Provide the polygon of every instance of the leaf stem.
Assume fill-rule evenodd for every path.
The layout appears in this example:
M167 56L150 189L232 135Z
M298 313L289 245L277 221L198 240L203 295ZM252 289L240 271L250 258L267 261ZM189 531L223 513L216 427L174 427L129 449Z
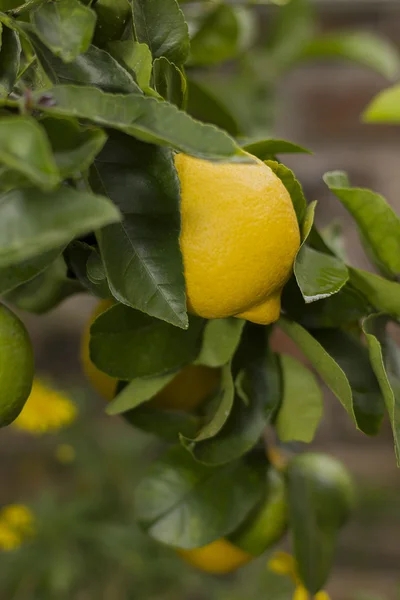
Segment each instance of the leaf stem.
M49 0L28 0L27 2L21 5L20 6L10 10L8 12L11 16L16 17L33 8L42 4L43 4Z

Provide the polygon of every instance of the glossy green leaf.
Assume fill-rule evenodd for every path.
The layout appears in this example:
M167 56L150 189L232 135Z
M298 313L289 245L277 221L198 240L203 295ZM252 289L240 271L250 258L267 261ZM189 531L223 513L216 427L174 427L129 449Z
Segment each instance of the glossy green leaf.
M203 84L189 77L187 80L187 98L186 111L195 118L204 122L213 124L223 129L233 136L237 136L240 132L238 123L222 100L216 96Z
M239 344L245 321L237 318L228 318L224 319L214 319L207 322L204 330L202 348L195 363L211 367L219 367L228 363L233 357Z
M51 310L71 295L82 291L82 287L78 281L67 277L67 268L63 257L59 256L54 262L33 279L21 285L10 292L6 296L6 300L19 309L38 314L42 314Z
M172 62L179 66L186 62L189 50L189 39L188 28L183 14L176 0L133 0L133 6L134 24L137 41L148 44L154 58L165 57Z
M190 325L188 330L183 330L160 320L121 304L113 307L96 319L91 328L90 353L91 358L98 368L112 376L122 380L131 380L136 378L164 374L192 362L199 352L203 323L202 319L194 317L190 319Z
M94 281L88 277L88 265L93 256L95 256L101 261L100 257L96 249L89 245L80 241L76 240L69 244L65 252L65 257L70 268L83 287L84 287L94 295L100 298L112 298L112 294L110 290L106 279Z
M107 135L101 129L94 127L83 127L74 119L61 119L48 116L39 121L41 125L45 130L51 145L55 161L60 172L64 178L87 170L96 156L102 149L107 139Z
M209 65L221 63L236 56L240 49L240 24L235 7L225 4L220 4L206 13L203 21L191 40L190 53L190 64L199 65Z
M55 248L55 249L8 267L0 268L0 295L10 291L24 283L28 282L38 275L52 263L53 263L62 251L62 248Z
M280 354L280 361L282 376L283 393L281 405L276 419L276 430L280 440L284 442L296 441L310 443L313 439L322 417L323 411L323 400L322 391L312 372L301 363L291 356Z
M400 317L400 283L390 281L373 273L349 267L351 284L365 296L369 302L377 311L386 313L398 318Z
M165 148L142 143L118 132L113 132L108 143L96 160L92 186L94 190L107 196L117 205L123 216L123 220L98 232L98 239L110 287L115 297L121 302L183 328L187 327L185 283L183 273L183 263L179 245L180 225L180 189L171 151Z
M301 185L291 170L282 164L271 160L264 161L266 163L283 183L289 193L292 200L293 204L299 224L301 224L304 218L307 204Z
M331 357L336 362L346 375L351 387L353 398L353 407L358 426L365 433L372 436L379 432L384 413L384 403L378 381L371 366L367 349L357 338L340 330L326 330L314 330L313 335Z
M154 462L136 489L135 496L135 511L139 524L144 527L149 535L161 542L178 548L193 548L205 545L232 532L246 517L262 496L263 484L262 470L248 461L240 460L221 467L208 467L197 462L183 448L173 447L160 459Z
M311 151L297 144L284 140L271 138L271 139L262 140L250 143L243 146L243 149L264 161L273 160L275 155L283 153L299 153L312 154ZM286 169L290 172L285 174L289 185L289 178L294 180L291 185L294 186L300 185L295 178L293 173L286 166L282 171L282 179ZM305 199L303 203L305 206Z
M128 0L97 0L93 4L93 8L97 16L97 25L95 33L94 42L97 46L104 46L109 42L116 40L120 40L123 35L126 28L132 17L132 10Z
M47 103L43 101L41 92L35 95L36 104L44 111L50 114L88 119L100 125L120 130L141 140L162 145L168 145L178 150L202 158L218 160L235 160L246 161L247 158L232 139L225 133L212 126L198 122L168 103L144 96L134 95L125 96L108 94L92 87L60 86L52 89L47 96Z
M395 450L397 461L397 465L400 466L400 381L395 375L388 373L385 361L384 349L385 343L385 330L387 322L387 317L383 315L370 315L363 323L363 329L368 345L370 359L372 367L379 383L389 417L393 433Z
M0 266L3 267L17 263L56 248L71 241L73 237L83 234L112 222L118 221L120 217L118 210L105 198L84 192L80 192L65 186L51 192L45 192L32 188L9 191L0 195Z
M20 62L21 46L17 32L3 25L1 33L0 64L0 98L6 96L11 92L16 81L18 72L20 67Z
M126 67L132 70L135 74L137 82L141 89L145 90L149 87L152 71L152 57L151 52L147 44L135 42L134 40L117 40L108 44L108 47L112 55Z
M50 190L59 184L61 180L60 174L52 154L51 147L45 133L36 120L31 117L12 116L0 119L0 163L11 169L20 173L28 180L45 190Z
M106 411L108 415L115 415L123 413L135 408L150 400L176 377L176 372L154 377L136 378L129 382L107 406Z
M302 58L319 58L323 59L334 58L344 58L361 64L372 69L390 79L394 79L400 72L400 56L396 47L386 39L370 32L356 31L340 31L340 32L328 33L310 40L302 52Z
M71 62L77 58L80 54L87 51L92 39L96 22L96 13L88 7L77 0L59 0L56 2L52 2L39 5L38 8L31 13L31 21L35 28L37 34L41 40L55 55L60 57L65 62Z
M149 405L145 402L134 409L123 414L124 420L136 428L156 436L160 439L166 442L175 444L179 438L180 434L188 437L195 436L202 423L202 419L196 415L179 411L159 409Z
M400 84L397 84L380 93L376 98L374 98L364 113L363 120L366 122L400 124Z
M153 74L154 88L164 99L180 108L185 105L186 89L186 80L182 71L174 64L164 57L160 57L154 61L153 68Z
M330 189L340 200L355 220L364 238L371 248L379 263L395 277L400 274L400 218L386 201L384 197L367 189L351 188L346 174L342 172L325 173L324 180Z

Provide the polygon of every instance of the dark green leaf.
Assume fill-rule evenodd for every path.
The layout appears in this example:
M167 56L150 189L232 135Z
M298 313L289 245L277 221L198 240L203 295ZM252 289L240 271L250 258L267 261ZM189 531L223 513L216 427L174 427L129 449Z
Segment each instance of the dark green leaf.
M118 206L123 216L122 222L103 229L98 235L99 243L110 287L114 296L121 302L183 328L187 327L186 300L182 258L179 245L180 225L180 189L171 151L165 148L141 143L118 132L113 132L108 143L95 162L96 172L93 178L93 189L108 196Z
M370 245L374 255L380 264L395 277L400 275L400 219L384 197L367 189L355 188L350 187L346 174L342 172L325 173L324 180L330 189L341 201L356 221L365 240Z
M176 372L154 377L137 378L129 382L107 406L106 410L107 414L112 415L121 414L133 409L150 400L176 377Z
M20 262L9 267L0 268L0 294L3 294L29 281L34 278L52 263L53 263L62 251L62 248L56 248L56 249L49 251L30 259Z
M45 190L49 190L60 184L61 178L57 166L53 157L50 144L42 128L32 117L14 116L0 119L0 163L11 169L20 173L32 183Z
M312 333L326 351L336 362L346 375L351 387L353 398L353 407L358 426L365 434L374 435L379 432L384 413L384 403L378 381L372 369L367 349L357 338L342 331L341 330L316 330Z
M153 70L154 88L164 99L180 108L185 105L186 89L186 80L182 71L174 64L164 57L160 57L154 61Z
M220 367L229 362L233 357L239 344L245 321L237 318L227 318L225 319L214 319L207 322L204 331L202 347L199 356L195 363L211 367Z
M366 110L363 116L363 120L367 122L400 124L400 84L397 84L380 93L371 103Z
M245 518L261 498L263 487L263 478L261 469L243 460L234 462L222 467L209 467L196 462L183 448L175 447L160 459L152 464L147 474L136 489L135 502L137 519L150 536L166 544L181 548L193 548L205 545L232 532Z
M97 17L97 24L94 41L97 46L104 46L109 42L116 40L120 40L128 23L129 23L132 16L132 10L128 0L96 0L93 7Z
M147 90L149 86L152 72L152 56L149 47L144 43L139 43L132 40L117 40L108 44L108 47L112 55L126 67L134 72L138 84L142 90Z
M246 161L247 157L227 134L212 126L198 122L168 103L144 96L134 95L123 96L107 94L92 87L60 86L52 89L49 95L54 104L48 107L41 101L42 93L34 95L38 105L44 111L50 114L88 119L100 125L117 129L147 142L171 146L177 150L202 158L218 160L231 160Z
M239 135L239 126L234 117L229 110L228 107L205 86L197 81L189 78L187 81L187 103L186 108L187 112L195 118L207 123L213 124L223 129L233 136Z
M74 119L62 119L50 117L45 117L40 123L46 132L51 144L55 160L59 170L64 178L68 177L87 170L93 161L95 157L102 149L107 139L106 135L101 129L94 127L83 127Z
M95 12L77 0L59 0L56 2L52 2L39 5L39 7L31 13L31 21L35 28L37 34L41 40L55 55L60 57L65 62L71 62L76 59L78 55L87 51L92 39L96 22L96 16Z
M363 270L349 267L351 284L365 296L369 302L377 311L386 313L396 317L400 317L400 284L386 279L377 275Z
M264 161L266 163L283 183L291 197L298 221L300 225L302 224L305 214L307 204L301 185L296 178L293 172L288 168L282 164L271 160Z
M123 414L124 419L133 426L141 430L154 435L163 440L170 443L176 443L180 434L190 437L195 435L201 425L202 421L198 416L180 411L159 409L148 405L147 402Z
M272 160L275 155L283 153L301 153L312 154L311 151L301 146L285 140L271 138L264 140L250 143L243 146L243 149L262 160ZM290 171L290 179L294 179L294 174ZM300 185L296 180L296 184ZM305 206L305 199L303 203ZM293 181L293 185L295 185ZM290 170L286 168L285 169Z
M200 26L192 38L190 49L190 64L199 65L208 65L221 63L236 56L240 49L240 24L235 7L230 6L226 4L221 4L207 12Z
M45 313L52 309L65 299L71 295L83 291L78 281L67 278L67 268L62 256L59 256L56 260L43 271L33 279L17 287L6 296L7 301L22 310L38 314Z
M52 192L45 192L30 188L10 191L6 193L0 194L0 266L4 267L20 262L67 243L74 237L119 220L120 216L118 210L105 198L82 192L64 186Z
M323 409L323 398L321 389L312 372L301 363L291 356L280 354L280 360L283 388L282 402L276 419L276 430L279 437L282 442L296 441L310 443L313 439L322 417Z
M384 349L385 349L385 344L387 317L383 315L370 315L363 323L363 329L367 342L371 364L380 386L392 428L397 462L400 467L400 381L398 377L388 372L386 365Z
M2 27L1 36L0 63L0 97L6 96L11 92L16 81L18 72L20 67L20 62L21 46L17 32L7 27Z
M193 361L199 351L203 321L198 318L191 318L189 330L183 330L123 305L117 305L96 319L91 328L90 355L93 362L102 370L112 376L124 380L129 380L141 377L165 374Z
M183 64L187 58L189 50L189 37L187 25L182 12L176 0L133 0L134 25L137 39L137 41L148 44L154 58L165 57L172 62L179 66Z
M88 274L88 264L90 260L94 255L101 261L100 257L96 249L85 243L76 240L69 244L64 255L70 268L80 282L82 286L96 296L102 298L112 298L111 292L108 286L107 279L95 282L89 279Z

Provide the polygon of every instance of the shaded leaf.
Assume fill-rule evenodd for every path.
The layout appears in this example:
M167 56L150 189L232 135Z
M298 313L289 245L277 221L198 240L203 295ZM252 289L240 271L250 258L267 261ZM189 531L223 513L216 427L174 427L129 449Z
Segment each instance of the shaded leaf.
M183 330L121 304L118 304L96 319L91 328L90 353L91 359L99 369L118 379L127 380L148 376L161 375L192 362L199 352L203 323L202 319L194 317L190 319L190 325L188 330Z
M180 108L184 106L186 94L186 80L182 71L174 64L164 57L160 57L153 62L153 72L154 88L164 99Z
M238 124L234 117L229 110L228 107L205 86L194 79L187 78L187 98L186 111L191 115L197 119L204 122L213 124L223 129L233 136L237 136L240 133Z
M9 267L0 268L0 294L3 294L34 278L52 263L59 255L62 251L62 248L60 247L16 264Z
M364 122L400 124L400 84L397 84L380 93L372 101L364 113L363 118Z
M221 4L216 7L211 9L205 16L200 26L192 38L190 48L190 64L199 65L209 65L221 63L236 56L240 49L240 24L235 7L225 4Z
M271 139L262 140L250 143L243 146L243 149L264 161L273 160L275 155L283 153L301 153L312 154L311 151L297 144L284 140L271 138ZM282 171L282 176L286 169L291 172L286 174L286 177L295 179L294 174L286 166ZM301 203L305 205L305 200ZM294 181L291 185L295 186ZM306 210L304 206L303 211Z
M71 241L72 238L120 219L118 210L105 198L82 192L64 186L52 192L44 192L32 188L9 191L0 195L0 266L5 267L22 261L56 248Z
M182 548L192 548L205 545L232 532L246 517L262 496L263 486L262 470L248 461L240 460L221 467L209 467L196 462L183 448L173 447L160 459L152 464L147 474L137 487L135 495L135 508L138 521L151 537L172 546Z
M169 443L176 443L179 435L181 434L188 437L195 436L202 423L202 419L193 414L187 413L180 411L159 409L149 405L145 402L131 411L126 412L123 416L126 421L133 426L141 430L156 436Z
M183 14L176 0L133 0L133 6L134 24L137 40L148 45L154 58L165 57L172 62L179 66L183 64L187 58L189 50L189 37L187 25Z
M322 417L323 411L323 398L321 389L312 372L301 363L291 356L282 354L279 356L282 375L283 389L282 402L276 419L276 430L280 440L284 442L296 441L310 443L313 439Z
M93 189L106 195L118 206L123 216L122 222L105 228L97 234L111 291L116 299L123 303L181 327L187 327L185 284L183 273L183 263L179 245L180 225L180 188L170 149L142 143L115 131L111 136L108 143L95 162L96 172L93 177Z
M94 38L96 46L104 46L109 42L116 40L120 40L128 23L132 16L132 10L128 0L96 0L94 4L93 8L97 16L97 25Z
M377 275L363 270L349 267L351 284L365 296L369 302L377 311L386 313L396 317L400 317L400 284L386 279Z
M96 13L88 7L77 0L59 0L56 2L52 2L39 5L38 8L31 13L31 21L35 28L37 34L41 40L55 55L60 57L64 62L70 62L76 59L78 55L87 51L92 39L96 22Z
M207 322L204 330L202 347L196 363L211 367L219 367L228 363L232 358L239 344L245 321L237 318L227 318L225 319L214 319Z
M88 119L100 125L118 129L141 140L162 145L168 145L178 150L202 158L220 160L224 159L246 161L246 157L233 140L225 133L212 126L198 122L168 103L144 96L134 95L123 96L107 94L93 87L59 86L52 89L49 95L53 105L48 107L41 102L41 92L34 95L40 109L50 114Z
M16 81L18 72L20 67L20 62L21 46L17 32L7 27L3 26L1 32L0 65L0 97L6 96L11 92Z
M89 245L80 241L76 240L69 244L65 252L65 256L69 267L80 282L82 286L96 296L102 298L113 298L106 279L94 282L88 276L88 264L91 258L95 255L99 261L102 261L96 249Z
M306 209L306 200L301 185L291 170L282 164L271 160L264 161L266 163L283 183L291 197L298 221L300 226L304 218Z
M276 17L271 26L271 33L269 45L270 52L275 68L280 72L284 71L289 68L301 58L303 52L314 32L315 26L314 8L308 0L293 0L283 5L276 13Z

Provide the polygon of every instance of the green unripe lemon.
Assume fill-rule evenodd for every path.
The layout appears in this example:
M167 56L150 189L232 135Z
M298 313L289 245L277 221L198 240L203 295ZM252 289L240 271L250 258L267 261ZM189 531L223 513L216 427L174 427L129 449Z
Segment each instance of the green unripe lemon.
M21 411L30 393L32 385L34 372L34 361L33 350L27 330L18 317L4 305L0 304L0 427L6 426L15 420Z

